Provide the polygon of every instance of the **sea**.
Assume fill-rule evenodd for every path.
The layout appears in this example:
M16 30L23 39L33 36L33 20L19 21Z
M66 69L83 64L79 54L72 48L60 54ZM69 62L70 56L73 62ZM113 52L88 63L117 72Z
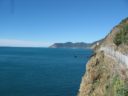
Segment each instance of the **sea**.
M0 47L0 96L75 96L77 95L82 77L86 70L86 64L90 57L93 53L93 51L89 49L76 49L56 48L35 48L5 47Z

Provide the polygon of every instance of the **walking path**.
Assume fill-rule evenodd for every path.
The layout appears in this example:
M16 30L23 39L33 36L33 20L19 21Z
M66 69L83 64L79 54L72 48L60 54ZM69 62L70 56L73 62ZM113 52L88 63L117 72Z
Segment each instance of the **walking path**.
M113 49L109 47L102 47L101 46L100 51L104 51L105 52L105 56L106 55L117 61L119 64L119 66L122 66L128 68L128 56L124 55L120 52L116 51ZM120 65L121 64L123 65Z

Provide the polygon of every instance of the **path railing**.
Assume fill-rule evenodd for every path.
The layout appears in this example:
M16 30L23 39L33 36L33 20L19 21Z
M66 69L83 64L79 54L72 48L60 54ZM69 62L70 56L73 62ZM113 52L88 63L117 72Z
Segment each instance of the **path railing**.
M107 55L111 57L111 58L116 60L116 61L120 63L118 64L122 64L121 67L122 65L128 68L128 56L125 55L120 52L116 51L112 48L108 47L101 47L100 50L105 52L105 55Z

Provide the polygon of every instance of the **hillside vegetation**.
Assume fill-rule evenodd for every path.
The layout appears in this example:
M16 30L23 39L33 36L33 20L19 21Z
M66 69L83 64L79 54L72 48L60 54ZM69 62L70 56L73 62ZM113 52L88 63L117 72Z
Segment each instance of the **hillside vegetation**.
M115 36L114 43L118 46L121 44L127 44L128 46L128 21L127 23L128 18L122 21L122 22L118 27L120 28L120 32Z

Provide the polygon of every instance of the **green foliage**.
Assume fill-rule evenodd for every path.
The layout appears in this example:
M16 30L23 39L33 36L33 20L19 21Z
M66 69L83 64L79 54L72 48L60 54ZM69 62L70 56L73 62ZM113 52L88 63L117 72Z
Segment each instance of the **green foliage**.
M114 86L116 96L124 96L124 94L123 85L124 85L122 81L118 79L116 79Z
M121 36L121 32L117 34L114 40L114 43L118 46L122 43Z
M121 44L128 44L128 25L126 23L121 30L116 36L114 39L114 43L118 46Z
M128 96L128 84L124 84L126 83L122 80L117 76L116 76L113 81L114 91L114 96Z

